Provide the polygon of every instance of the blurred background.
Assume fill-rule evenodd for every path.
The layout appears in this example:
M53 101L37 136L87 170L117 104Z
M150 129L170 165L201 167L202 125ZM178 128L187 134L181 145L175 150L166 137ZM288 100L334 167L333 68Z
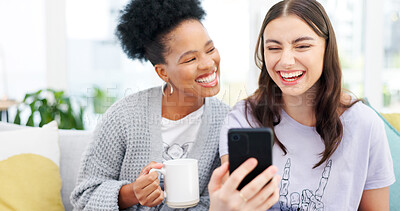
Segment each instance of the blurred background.
M64 121L62 128L93 129L104 111L116 100L140 90L162 84L150 63L144 63L129 60L122 51L114 35L119 13L128 0L0 0L0 100L1 120L22 124L39 125L52 118ZM374 108L383 113L400 112L400 0L321 0L333 24L337 38L343 74L343 86L358 97L366 97ZM222 88L217 97L232 106L239 100L251 95L257 87L259 71L254 64L254 47L263 18L270 7L278 1L270 0L203 0L202 3L207 13L204 23L221 55L221 70Z

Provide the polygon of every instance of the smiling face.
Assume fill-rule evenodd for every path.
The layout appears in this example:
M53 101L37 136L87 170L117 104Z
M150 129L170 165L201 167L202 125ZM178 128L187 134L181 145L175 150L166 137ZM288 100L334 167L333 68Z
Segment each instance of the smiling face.
M325 39L317 35L309 25L297 16L291 15L277 18L267 24L263 35L264 43L264 56L266 67L270 76L282 91L283 96L300 96L305 94L319 79L322 73L325 49Z
M159 75L164 81L168 81L174 87L174 93L169 97L180 96L200 98L214 96L219 92L220 88L219 76L220 74L219 68L220 58L219 54L203 25L198 20L186 20L179 25L172 31L166 35L168 53L165 56L166 64L161 64L155 65L156 70Z

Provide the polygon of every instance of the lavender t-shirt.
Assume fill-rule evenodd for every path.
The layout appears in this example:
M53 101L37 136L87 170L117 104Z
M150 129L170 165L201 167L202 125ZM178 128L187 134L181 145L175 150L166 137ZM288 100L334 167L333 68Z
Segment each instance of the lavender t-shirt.
M319 155L325 148L322 140L314 127L308 127L297 122L282 110L281 121L274 129L277 137L286 147L289 152L285 155L278 145L273 146L273 164L279 168L278 173L282 178L280 184L280 200L269 210L317 210L321 211L346 210L357 210L364 190L381 188L389 186L395 182L392 159L391 157L383 122L374 111L359 101L340 116L344 129L342 141L337 149L327 162L314 169L313 166L321 159ZM245 117L244 101L240 101L227 116L221 130L220 141L220 156L228 154L227 133L229 128L247 128L251 127ZM248 112L249 121L253 127L257 127L257 123Z

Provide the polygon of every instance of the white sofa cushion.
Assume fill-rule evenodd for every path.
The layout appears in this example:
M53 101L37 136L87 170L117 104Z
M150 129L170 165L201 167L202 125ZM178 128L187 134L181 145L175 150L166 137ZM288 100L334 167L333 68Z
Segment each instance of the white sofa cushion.
M69 199L71 193L76 183L76 179L79 171L81 158L84 151L89 143L93 137L93 131L63 130L59 130L60 158L60 171L62 183L61 195L65 210L68 211L74 210L72 206ZM24 129L30 127L23 126L2 122L0 122L0 131L8 131Z

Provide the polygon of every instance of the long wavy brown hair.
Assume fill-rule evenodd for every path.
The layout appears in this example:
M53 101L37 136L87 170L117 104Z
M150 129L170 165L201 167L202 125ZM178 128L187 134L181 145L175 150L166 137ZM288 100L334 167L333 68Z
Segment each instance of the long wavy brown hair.
M316 121L316 130L321 137L325 146L325 150L320 153L321 160L313 166L315 168L327 161L339 146L343 135L343 128L340 119L341 110L351 107L356 101L350 104L346 104L341 101L342 88L341 87L342 73L339 61L336 39L332 25L324 9L321 4L314 0L285 0L276 4L270 9L266 15L259 33L255 54L256 65L261 69L259 80L259 87L253 95L246 99L245 107L246 109L246 117L250 124L247 113L252 114L261 126L273 128L281 122L281 113L284 103L282 97L282 93L280 89L269 75L266 66L264 56L264 43L263 34L268 23L277 18L289 15L295 15L305 21L314 31L319 36L326 40L326 44L322 74L316 84L318 91L315 96L314 103L315 101L314 110ZM279 140L275 134L275 142L287 155L287 149Z

